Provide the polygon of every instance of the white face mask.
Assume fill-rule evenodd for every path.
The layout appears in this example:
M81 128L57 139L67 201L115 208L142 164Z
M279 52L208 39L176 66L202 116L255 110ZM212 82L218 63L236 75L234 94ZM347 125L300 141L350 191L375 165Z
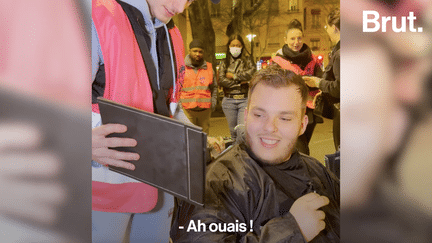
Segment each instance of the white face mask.
M233 57L236 58L241 54L242 48L238 47L230 47L230 52Z

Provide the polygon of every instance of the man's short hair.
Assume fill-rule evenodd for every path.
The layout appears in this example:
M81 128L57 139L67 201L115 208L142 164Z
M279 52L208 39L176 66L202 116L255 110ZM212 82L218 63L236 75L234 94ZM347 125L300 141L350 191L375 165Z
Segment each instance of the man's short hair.
M284 87L288 87L292 85L297 86L302 99L302 110L305 111L301 114L304 114L306 109L306 104L309 90L306 84L300 75L297 75L292 71L281 68L279 65L273 64L264 69L257 71L251 79L250 84L248 96L249 97L248 104L249 108L250 100L251 96L254 90L259 83L278 89Z

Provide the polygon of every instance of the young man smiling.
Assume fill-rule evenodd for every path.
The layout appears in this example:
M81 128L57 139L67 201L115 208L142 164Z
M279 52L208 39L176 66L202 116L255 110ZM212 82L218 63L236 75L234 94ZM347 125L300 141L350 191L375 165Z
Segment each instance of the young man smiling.
M275 88L271 79L268 79L269 84L259 83L251 87L250 93L254 96L249 101L245 116L246 134L247 144L252 153L262 162L268 164L276 165L288 160L295 150L295 143L297 139L305 130L308 122L308 118L305 114L305 108L302 104L302 96L298 93L303 90L294 85L285 87Z
M299 153L295 147L296 140L304 131L308 121L305 112L308 89L301 77L290 71L274 66L260 70L251 80L248 105L245 116L246 142L234 145L208 167L206 178L205 208L195 208L188 221L183 217L190 208L184 203L178 208L171 233L172 238L177 242L339 242L339 180L314 158ZM207 231L180 230L182 225L186 230L192 221L195 223L202 222L206 224ZM228 230L231 224L247 225L251 227L246 230ZM208 231L217 224L219 229L214 232Z

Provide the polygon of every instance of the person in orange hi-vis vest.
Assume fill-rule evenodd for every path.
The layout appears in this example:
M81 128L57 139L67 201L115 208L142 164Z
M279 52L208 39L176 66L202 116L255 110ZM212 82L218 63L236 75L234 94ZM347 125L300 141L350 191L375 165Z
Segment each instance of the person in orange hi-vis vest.
M189 53L185 58L185 67L186 65L184 82L180 97L180 101L182 105L184 113L193 124L202 127L203 131L208 134L209 132L211 112L214 111L217 100L217 83L211 63L204 60L204 46L202 41L198 39L194 39L189 46Z

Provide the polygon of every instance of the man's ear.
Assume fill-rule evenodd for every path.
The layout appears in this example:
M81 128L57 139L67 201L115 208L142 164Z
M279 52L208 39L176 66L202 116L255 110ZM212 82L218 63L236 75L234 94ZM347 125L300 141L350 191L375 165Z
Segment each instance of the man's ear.
M246 123L248 112L248 108L246 107L244 111L244 123Z
M299 136L303 134L305 131L308 124L308 116L305 114L304 113L302 120L301 128Z

